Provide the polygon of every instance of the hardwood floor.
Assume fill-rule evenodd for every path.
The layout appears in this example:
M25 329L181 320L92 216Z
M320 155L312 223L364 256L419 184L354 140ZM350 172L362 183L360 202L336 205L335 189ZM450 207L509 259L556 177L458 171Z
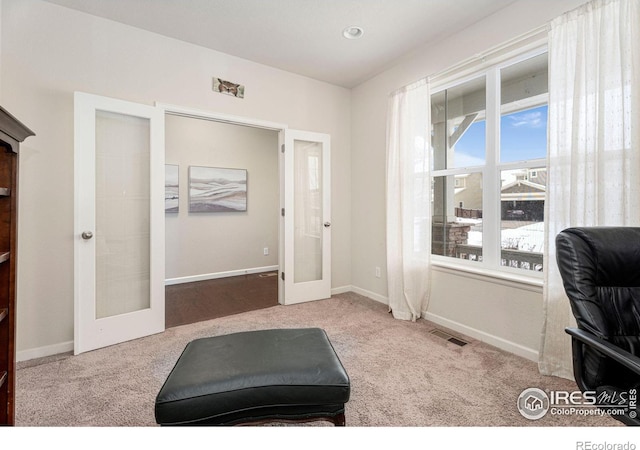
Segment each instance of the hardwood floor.
M278 305L277 284L277 272L268 272L266 273L245 275L233 277L166 286L165 295L165 327L169 328L187 324Z

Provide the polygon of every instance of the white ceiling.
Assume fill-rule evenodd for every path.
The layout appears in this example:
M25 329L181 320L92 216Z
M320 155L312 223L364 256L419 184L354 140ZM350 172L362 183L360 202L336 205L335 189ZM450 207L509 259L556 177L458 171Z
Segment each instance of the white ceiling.
M260 63L348 88L355 86L388 68L402 56L427 43L432 43L459 31L509 5L516 0L45 0L50 2ZM358 40L346 40L341 31L352 24L364 28L364 36Z

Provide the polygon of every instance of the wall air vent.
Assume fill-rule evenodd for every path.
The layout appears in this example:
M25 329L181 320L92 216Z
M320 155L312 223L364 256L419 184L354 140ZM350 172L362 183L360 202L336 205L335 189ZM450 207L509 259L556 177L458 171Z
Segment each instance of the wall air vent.
M457 345L461 347L466 345L469 343L448 333L442 330L438 329L434 329L430 331L430 333L440 338Z

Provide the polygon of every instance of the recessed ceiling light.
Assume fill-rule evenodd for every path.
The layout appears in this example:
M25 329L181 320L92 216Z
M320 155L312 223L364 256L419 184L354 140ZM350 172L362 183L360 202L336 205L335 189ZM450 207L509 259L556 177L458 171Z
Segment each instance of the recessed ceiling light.
M343 31L343 36L348 39L357 39L361 37L362 37L363 33L364 33L362 28L357 26L348 26L350 27L346 27Z

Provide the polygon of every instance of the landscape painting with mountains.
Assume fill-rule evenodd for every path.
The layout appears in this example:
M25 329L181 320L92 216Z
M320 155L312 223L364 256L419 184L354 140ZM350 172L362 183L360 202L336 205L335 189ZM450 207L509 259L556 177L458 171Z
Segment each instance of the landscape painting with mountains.
M191 166L189 170L189 212L230 212L247 210L247 171L243 169L213 168L209 167Z

